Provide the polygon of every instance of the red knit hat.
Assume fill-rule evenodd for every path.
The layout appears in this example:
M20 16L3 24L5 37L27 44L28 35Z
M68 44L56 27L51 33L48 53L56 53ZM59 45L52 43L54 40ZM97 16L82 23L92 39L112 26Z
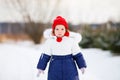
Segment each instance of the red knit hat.
M69 36L69 32L67 31L68 29L68 24L64 18L60 16L57 16L54 20L52 26L52 31L54 31L55 27L58 25L63 25L65 27L66 31L64 35L65 36L69 37L67 36ZM57 42L61 42L62 40L62 38L57 38Z
M52 27L53 31L55 29L56 25L64 25L66 29L68 29L68 25L65 19L60 16L57 16L56 19L54 19Z

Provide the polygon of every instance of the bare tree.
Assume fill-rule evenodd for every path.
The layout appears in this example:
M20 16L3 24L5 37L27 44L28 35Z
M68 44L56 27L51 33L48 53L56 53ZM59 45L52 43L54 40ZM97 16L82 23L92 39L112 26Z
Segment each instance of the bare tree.
M23 20L25 23L25 31L36 44L40 43L40 41L42 37L43 30L45 29L45 24L42 23L45 22L49 22L52 18L52 16L55 16L53 14L56 10L60 3L60 0L54 0L55 2L54 1L54 6L51 5L53 5L51 0L5 0L6 4L7 3L6 5L10 7L10 8L15 10L17 12L22 16ZM39 24L38 26L36 23L37 21ZM36 18L39 20L34 19ZM31 5L32 4L34 5Z

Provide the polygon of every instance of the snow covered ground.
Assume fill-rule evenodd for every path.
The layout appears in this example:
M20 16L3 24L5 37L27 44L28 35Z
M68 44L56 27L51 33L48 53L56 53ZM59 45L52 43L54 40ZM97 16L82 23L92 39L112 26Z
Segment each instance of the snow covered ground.
M38 45L36 46L29 42L21 42L17 43L1 43L0 46L0 80L47 80L47 75L48 65L47 68L44 74L41 74L40 77L37 77L37 71L36 67L41 53L40 49L40 45ZM81 74L80 69L79 71L79 75L81 79L82 80L120 80L120 56L112 56L109 51L104 51L100 49L90 48L92 49L82 49L83 54L86 60L88 68L87 67L86 71L84 75Z

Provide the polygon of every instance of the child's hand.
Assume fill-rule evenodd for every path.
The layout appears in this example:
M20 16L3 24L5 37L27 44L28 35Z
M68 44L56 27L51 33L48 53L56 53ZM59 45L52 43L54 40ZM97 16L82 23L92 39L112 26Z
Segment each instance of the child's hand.
M85 68L84 67L80 69L83 75L85 72Z
M37 77L39 77L41 73L44 74L44 70L38 69Z

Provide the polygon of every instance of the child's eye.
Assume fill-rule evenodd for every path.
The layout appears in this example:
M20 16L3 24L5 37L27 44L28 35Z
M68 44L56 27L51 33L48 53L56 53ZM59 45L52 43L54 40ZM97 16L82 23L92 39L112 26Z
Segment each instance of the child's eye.
M60 29L55 29L58 30Z
M65 30L63 28L60 30Z

